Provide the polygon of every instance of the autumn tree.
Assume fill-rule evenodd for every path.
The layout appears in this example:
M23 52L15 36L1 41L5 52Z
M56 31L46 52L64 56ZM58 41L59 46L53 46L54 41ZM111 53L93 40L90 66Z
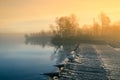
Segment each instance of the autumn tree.
M62 38L66 37L70 37L78 35L77 34L78 26L79 26L75 15L70 15L72 16L66 16L58 18L56 18L55 25L52 25L52 30L55 34L56 35Z

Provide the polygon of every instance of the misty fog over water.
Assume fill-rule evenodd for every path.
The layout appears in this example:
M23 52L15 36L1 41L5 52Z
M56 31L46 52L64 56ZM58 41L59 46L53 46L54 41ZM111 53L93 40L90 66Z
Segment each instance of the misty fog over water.
M51 66L56 63L55 62L55 61L50 59L52 58L50 57L54 50L54 47L49 45L47 45L44 47L40 46L42 45L37 45L25 44L25 39L24 35L11 35L5 34L7 35L0 35L0 80L27 80L31 79L38 80L43 79L43 76L38 75L41 73L54 71L55 69L55 68Z

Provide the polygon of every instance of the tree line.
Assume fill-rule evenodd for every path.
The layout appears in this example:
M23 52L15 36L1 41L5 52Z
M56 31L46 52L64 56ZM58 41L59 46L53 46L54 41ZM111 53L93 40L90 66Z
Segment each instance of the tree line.
M99 16L99 18L100 22L98 22L93 19L93 23L92 25L88 25L86 24L82 26L79 26L79 24L76 16L75 15L65 16L57 18L56 19L55 24L51 25L51 29L54 34L53 39L53 41L58 40L62 40L60 39L65 40L65 39L68 40L72 40L72 39L76 40L80 42L89 42L87 43L94 42L92 43L97 42L97 43L100 42L107 43L111 45L111 44L114 45L118 45L118 42L120 45L120 25L119 21L116 25L116 23L111 24L111 20L110 19L106 14L102 13Z
M118 46L120 47L120 22L115 23L111 23L111 20L106 14L102 13L99 16L99 18L100 22L98 22L94 19L93 18L93 23L92 25L88 25L86 24L82 26L80 26L76 16L75 15L65 16L60 17L56 18L55 23L54 23L51 25L50 26L51 30L48 32L43 32L45 31L38 33L34 33L28 36L32 36L30 37L38 39L41 37L46 37L44 36L52 37L52 39L51 39L53 44L63 44L67 43L69 44L73 42L83 42L92 43L90 42L95 43L106 43L111 45L115 47Z

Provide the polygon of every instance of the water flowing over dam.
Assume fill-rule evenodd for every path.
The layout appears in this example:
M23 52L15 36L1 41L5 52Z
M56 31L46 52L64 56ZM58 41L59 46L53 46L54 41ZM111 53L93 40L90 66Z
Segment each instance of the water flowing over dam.
M108 45L102 45L86 44L80 44L75 51L76 52L71 54L68 56L73 55L74 55L74 60L70 60L69 56L68 58L69 60L64 64L60 64L56 67L59 67L59 71L55 73L58 78L52 80L55 80L85 80L120 80L120 61L119 63L120 59L120 55L119 51L116 51L115 49ZM62 67L64 68L60 70L61 67ZM55 74L53 74L52 79L54 75Z

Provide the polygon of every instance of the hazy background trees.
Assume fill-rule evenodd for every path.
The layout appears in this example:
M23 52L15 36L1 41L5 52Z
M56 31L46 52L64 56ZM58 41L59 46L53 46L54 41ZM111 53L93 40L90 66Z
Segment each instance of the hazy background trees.
M111 23L111 21L109 17L104 13L101 13L99 16L99 18L100 22L98 22L94 19L93 18L93 23L92 25L88 25L86 24L82 26L79 26L78 20L76 16L74 15L58 17L56 18L55 23L54 22L51 26L50 24L51 30L48 32L35 33L28 36L30 37L28 38L32 39L34 38L39 39L40 37L44 38L44 36L46 36L51 37L52 43L55 44L60 44L58 45L69 43L67 44L77 43L75 42L81 43L83 42L92 43L90 42L95 43L101 43L101 42L109 44L115 47L116 47L116 45L120 47L120 22L116 23Z

